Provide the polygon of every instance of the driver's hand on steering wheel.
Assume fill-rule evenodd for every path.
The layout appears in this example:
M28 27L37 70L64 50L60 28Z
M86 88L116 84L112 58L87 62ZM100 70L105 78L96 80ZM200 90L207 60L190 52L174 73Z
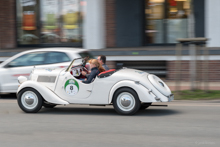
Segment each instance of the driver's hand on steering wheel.
M87 73L84 71L81 72L84 77Z

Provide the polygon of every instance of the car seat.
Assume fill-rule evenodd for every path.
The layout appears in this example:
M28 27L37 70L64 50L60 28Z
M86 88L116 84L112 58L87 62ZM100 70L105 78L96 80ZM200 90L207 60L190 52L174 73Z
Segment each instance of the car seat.
M111 69L100 73L97 77L99 78L103 78L111 76L115 71L116 73L116 70L115 69Z

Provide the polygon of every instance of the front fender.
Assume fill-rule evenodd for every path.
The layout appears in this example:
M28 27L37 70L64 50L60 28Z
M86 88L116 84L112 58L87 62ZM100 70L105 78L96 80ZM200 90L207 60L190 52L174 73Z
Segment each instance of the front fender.
M127 87L132 89L135 90L138 96L140 101L145 103L156 102L155 97L150 93L149 93L147 88L146 88L140 84L139 83L135 83L135 81L128 80L125 80L121 81L117 83L111 88L109 96L109 103L111 103L115 92L116 92L116 90L123 87Z
M44 99L48 102L56 104L69 104L68 102L63 100L55 94L49 89L43 85L37 82L33 81L27 81L23 83L19 86L19 87L17 91L18 94L22 89L27 88L29 87L34 89L38 91Z

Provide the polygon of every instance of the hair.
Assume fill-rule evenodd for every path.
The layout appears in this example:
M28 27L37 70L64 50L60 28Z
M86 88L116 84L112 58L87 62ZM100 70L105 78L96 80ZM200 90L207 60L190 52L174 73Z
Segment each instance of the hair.
M96 66L98 69L100 73L106 70L102 67L102 66L98 61L97 59L93 59L89 60L90 65L91 63L95 65L96 65Z
M101 59L104 64L106 63L106 56L102 55L100 55L100 61Z

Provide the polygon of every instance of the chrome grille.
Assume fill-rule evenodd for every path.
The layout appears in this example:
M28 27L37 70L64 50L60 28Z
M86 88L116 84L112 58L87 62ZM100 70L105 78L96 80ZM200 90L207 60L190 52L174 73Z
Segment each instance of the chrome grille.
M56 79L56 76L38 76L37 82L42 82L55 83Z

